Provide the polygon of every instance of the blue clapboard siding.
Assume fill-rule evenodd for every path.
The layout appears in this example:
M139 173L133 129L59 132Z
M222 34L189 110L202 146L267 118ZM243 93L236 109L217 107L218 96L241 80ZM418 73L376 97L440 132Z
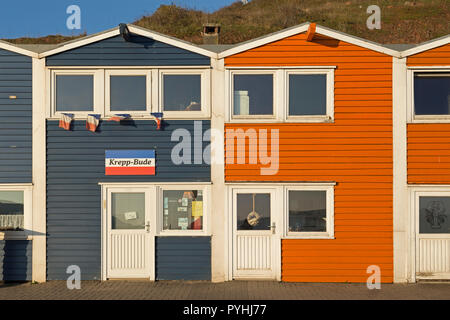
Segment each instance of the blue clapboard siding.
M156 237L156 280L211 280L211 237L186 237Z
M57 54L47 57L46 62L46 66L176 66L180 65L187 66L210 66L210 58L196 53L142 36L133 36L130 42L125 41L121 36L116 36L110 38Z
M0 183L28 183L32 182L32 84L32 58L8 51L0 49ZM18 99L10 99L9 96L16 96Z
M206 164L174 165L171 161L171 149L177 142L170 142L172 131L181 128L188 130L193 136L194 124L193 120L163 121L164 129L158 132L154 121L137 121L120 123L104 121L100 124L99 132L93 133L85 130L85 121L74 121L73 131L67 131L58 127L58 122L50 119L47 123L47 274L49 280L67 278L65 271L68 265L74 264L80 266L83 279L100 279L101 251L101 188L97 182L210 182L210 166ZM105 149L156 149L156 176L104 176ZM202 121L202 132L210 128L210 121ZM204 142L203 147L207 146L210 142Z
M31 281L32 275L32 241L26 240L0 240L0 281Z

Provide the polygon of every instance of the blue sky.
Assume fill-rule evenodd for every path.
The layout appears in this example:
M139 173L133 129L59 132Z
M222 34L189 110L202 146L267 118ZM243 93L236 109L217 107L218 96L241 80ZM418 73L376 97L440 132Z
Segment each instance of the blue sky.
M150 14L156 10L161 4L168 4L173 3L185 7L212 12L237 0L5 0L0 11L0 38L34 37L52 34L60 34L67 35L78 34L84 31L90 34L102 31L116 26L122 22L133 22L143 15ZM69 30L66 25L66 21L69 16L66 12L67 7L71 5L78 5L81 10L81 30Z

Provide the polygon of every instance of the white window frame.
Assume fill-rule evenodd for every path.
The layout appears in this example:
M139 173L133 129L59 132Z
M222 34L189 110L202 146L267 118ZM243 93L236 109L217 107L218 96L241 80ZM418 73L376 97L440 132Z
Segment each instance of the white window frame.
M88 114L104 114L104 70L100 69L53 69L49 72L51 73L50 88L51 117L60 117L62 113L70 113L74 114L74 118L86 118ZM70 111L70 110L62 112L56 110L56 75L92 75L94 87L93 88L93 110L89 111Z
M229 106L228 111L230 120L236 122L241 122L245 121L254 122L259 122L276 121L279 117L278 112L278 108L279 102L277 101L281 96L278 91L279 91L279 83L280 75L278 71L273 69L266 69L262 68L257 70L251 69L228 70L228 86L229 88L227 98L228 96ZM273 77L273 111L272 115L234 115L234 75L266 75L270 73Z
M0 240L7 239L16 239L20 240L29 238L33 234L32 227L32 185L28 184L27 185L13 184L2 184L0 187L0 191L23 191L24 197L24 226L23 231L12 231L14 230L6 231L0 231Z
M285 212L284 235L284 239L334 239L334 185L324 185L316 184L318 185L290 186L285 186L285 206L284 214ZM326 191L326 232L289 232L289 191Z
M334 120L334 68L329 68L327 69L289 69L285 71L285 91L284 93L286 98L285 109L285 116L284 120L288 122L330 122ZM326 75L326 115L289 115L289 75Z
M157 192L157 208L156 212L157 220L157 236L207 236L211 235L209 227L209 213L210 207L211 187L208 185L180 184L176 184L166 185L160 184L162 185L158 185ZM163 230L163 216L164 212L163 199L163 192L169 190L201 190L203 194L203 213L202 230Z
M159 99L158 100L158 112L163 112L163 119L205 119L210 117L211 101L211 69L183 69L159 69L158 86ZM201 75L201 111L167 111L163 110L164 88L164 75Z
M407 70L407 117L409 123L450 123L450 115L415 115L414 110L414 77L415 73L440 72L445 72L450 73L450 66L436 66L434 67L409 67Z
M152 87L152 71L148 69L106 69L105 72L105 116L107 117L111 116L115 114L131 114L134 116L138 116L145 117L149 118L152 111ZM142 111L135 110L121 110L111 111L110 109L111 105L110 100L110 80L111 76L146 76L146 110Z

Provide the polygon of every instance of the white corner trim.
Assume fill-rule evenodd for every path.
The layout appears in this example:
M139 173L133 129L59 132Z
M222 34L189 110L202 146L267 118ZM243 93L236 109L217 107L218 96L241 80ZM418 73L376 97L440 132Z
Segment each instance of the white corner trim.
M439 38L435 40L429 41L421 45L419 45L413 48L400 52L402 58L403 57L408 57L408 56L423 52L424 51L430 50L440 46L442 46L450 43L450 35L448 35L441 38Z
M393 80L392 84L393 90L393 230L394 278L394 282L408 282L410 277L408 271L409 267L408 258L410 250L409 247L409 226L410 222L408 206L407 171L407 148L406 144L407 138L407 129L406 125L407 121L407 75L406 58L400 58L393 57Z
M38 59L34 58L32 62L32 128L33 135L32 140L32 179L33 183L32 228L33 232L32 251L32 280L39 282L46 282L46 103L45 92L46 80L45 59Z
M38 54L34 52L21 48L13 44L11 44L5 41L0 41L0 49L2 49L20 54L28 56L34 58L38 58Z

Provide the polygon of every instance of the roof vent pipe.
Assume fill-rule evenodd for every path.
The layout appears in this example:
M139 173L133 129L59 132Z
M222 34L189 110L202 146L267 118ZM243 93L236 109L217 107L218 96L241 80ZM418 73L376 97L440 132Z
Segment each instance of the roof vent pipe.
M122 23L120 23L119 26L120 34L123 38L124 40L128 42L128 40L129 42L131 37L130 32L126 24Z

